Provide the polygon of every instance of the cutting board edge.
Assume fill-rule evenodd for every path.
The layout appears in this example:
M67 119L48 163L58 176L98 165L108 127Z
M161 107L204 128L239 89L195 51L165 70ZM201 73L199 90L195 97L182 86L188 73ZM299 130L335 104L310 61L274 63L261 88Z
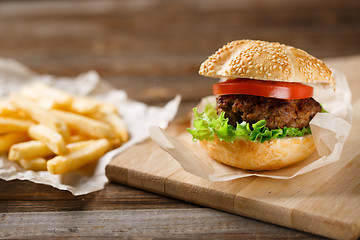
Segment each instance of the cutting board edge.
M203 201L199 201L194 197L189 200L189 192L185 193L186 198L174 193L168 193L165 186L177 181L168 179L160 180L160 182L164 182L163 187L153 187L156 185L148 184L144 185L144 181L128 181L128 179L135 179L140 177L146 175L151 179L155 179L160 178L152 174L145 173L116 166L110 163L106 169L107 175L110 180L118 183L123 184L143 190L191 203L216 209L217 210L223 211L266 222L318 235L332 238L351 239L356 239L360 237L360 229L356 227L356 223L350 224L338 221L342 226L346 227L346 230L341 232L329 232L326 230L334 226L328 222L330 220L318 215L313 215L313 221L320 220L323 228L317 228L313 229L307 224L301 224L295 225L293 221L298 221L299 216L308 214L307 212L303 212L298 209L293 209L281 208L281 206L271 205L266 202L258 201L258 206L261 206L263 209L271 207L275 209L285 213L289 211L291 215L291 221L274 221L275 218L271 219L262 217L261 212L263 211L258 211L258 214L254 215L240 209L235 209L233 204L231 208L220 206L215 206ZM248 202L254 203L254 199L245 197L241 197L241 201L244 201L244 206ZM191 189L195 187L199 189L199 186L195 186L188 183L181 183L187 185L183 188ZM285 219L290 216L282 215L284 216L277 219ZM240 196L233 195L233 202L235 202L235 198Z

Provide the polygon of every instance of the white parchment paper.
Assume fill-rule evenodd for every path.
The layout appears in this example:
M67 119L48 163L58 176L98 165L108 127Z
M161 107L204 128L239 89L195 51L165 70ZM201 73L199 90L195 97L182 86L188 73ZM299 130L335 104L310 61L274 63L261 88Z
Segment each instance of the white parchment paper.
M214 181L226 181L238 178L253 176L267 177L278 179L289 179L335 162L341 159L349 160L358 154L360 154L360 150L357 146L360 141L360 138L356 132L360 121L356 122L357 126L353 126L351 142L347 144L353 148L347 150L348 156L342 155L344 146L352 125L353 108L351 104L351 92L344 74L332 69L333 70L336 87L336 91L323 85L314 85L314 97L330 113L319 113L311 120L310 125L317 151L313 153L310 157L299 163L282 169L269 171L248 171L239 169L225 165L214 160L207 155L198 142L192 142L192 136L185 132L179 136L172 136L167 133L158 127L152 125L149 129L151 137L159 146L170 154L173 158L177 160L186 171L203 178ZM206 101L215 101L214 96L210 96L199 104L200 111ZM360 111L360 106L357 110Z
M6 97L12 91L17 91L24 85L36 81L40 81L68 92L74 94L90 96L98 99L113 103L118 107L118 110L127 126L131 139L120 147L109 152L99 159L96 166L90 166L79 171L61 175L53 175L46 171L25 171L14 162L8 160L6 155L0 155L0 178L6 180L12 180L16 179L25 180L29 180L33 182L50 185L56 188L69 191L75 195L80 195L103 189L108 180L105 174L105 167L113 157L132 145L144 140L149 136L148 129L149 125L156 125L162 128L166 128L168 124L176 115L181 98L177 96L163 107L151 107L139 102L129 99L124 91L115 89L106 82L102 80L96 72L92 71L82 74L75 78L56 77L47 75L39 75L33 72L21 64L11 59L0 59L0 97Z

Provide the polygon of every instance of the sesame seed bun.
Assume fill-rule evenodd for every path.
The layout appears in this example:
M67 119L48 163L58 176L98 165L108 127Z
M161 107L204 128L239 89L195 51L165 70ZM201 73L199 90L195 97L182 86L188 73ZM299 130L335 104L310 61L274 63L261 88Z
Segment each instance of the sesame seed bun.
M247 170L273 170L285 167L296 163L303 160L311 155L315 151L315 147L312 135L308 135L306 136L271 140L263 143L241 140L236 141L233 143L229 143L225 141L220 141L216 136L214 141L201 141L200 144L212 158L219 162L235 167Z
M237 40L229 43L221 48L204 62L202 64L199 71L200 74L208 77L243 78L247 78L263 80L309 83L323 83L328 84L334 87L334 82L332 73L328 66L320 60L314 57L302 50L282 44L263 41L247 40Z

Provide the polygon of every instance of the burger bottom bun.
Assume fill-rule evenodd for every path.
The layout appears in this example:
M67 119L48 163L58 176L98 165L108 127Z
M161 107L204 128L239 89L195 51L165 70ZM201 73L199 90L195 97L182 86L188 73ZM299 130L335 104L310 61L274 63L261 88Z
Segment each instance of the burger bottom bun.
M311 134L301 137L277 139L262 143L243 140L238 140L233 143L229 143L225 141L220 141L217 137L212 141L207 141L205 140L200 142L201 146L206 150L210 157L211 157L217 161L228 165L246 170L272 170L282 168L296 163L303 160L312 154L315 150L315 145Z

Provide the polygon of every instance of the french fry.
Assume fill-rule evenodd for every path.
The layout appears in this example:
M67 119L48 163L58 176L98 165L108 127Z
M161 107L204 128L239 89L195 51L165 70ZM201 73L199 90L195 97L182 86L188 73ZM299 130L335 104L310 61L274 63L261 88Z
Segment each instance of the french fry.
M103 121L110 125L114 130L116 135L121 139L121 142L125 142L129 140L129 134L127 130L126 126L124 122L120 117L120 116L116 114L111 112L106 112L108 113L103 113L99 118L99 120Z
M20 109L16 107L12 104L11 105L10 100L0 100L0 116L3 117L7 117L19 119L29 119L29 118L25 112Z
M27 120L26 120L3 117L0 117L0 134L4 133L15 132L27 132L28 128L35 123L32 122Z
M48 86L39 82L37 82L30 85L24 87L20 90L20 94L32 100L37 102L38 104L46 109L55 108L67 108L71 105L72 99L72 97L68 94L60 90Z
M12 105L8 99L0 99L0 115L5 116L12 116L17 115L18 111L18 107L17 109L14 105Z
M71 95L67 93L40 83L36 83L31 85L23 87L19 92L11 94L9 99L0 99L0 153L8 153L9 160L15 161L26 170L40 171L47 170L53 174L63 174L80 168L91 163L95 163L100 157L115 146L119 146L130 138L123 120L119 117L116 105L99 101L89 97Z
M27 99L29 99L34 102L36 102L42 97L38 93L34 91L33 87L30 85L26 85L22 87L18 93L21 97L23 97Z
M104 113L109 113L118 114L118 112L117 108L114 104L102 102L100 106L100 108L99 112Z
M40 125L32 125L29 129L28 131L30 136L31 137L44 143L50 150L59 155L60 154L65 154L67 151L66 147L65 142L61 134L60 134L54 130L43 125L39 124Z
M76 134L77 135L72 135L65 141L68 143L73 143L83 141L89 140L90 138L88 136Z
M67 146L66 146L69 152L72 152L78 150L87 146L90 144L94 143L97 140L84 140L86 141L81 141L67 144Z
M11 146L8 157L10 161L17 161L21 159L30 159L41 158L49 156L53 154L53 153L43 142L34 140L33 141L29 141L15 144Z
M33 85L37 92L41 93L45 98L54 99L54 101L58 104L62 106L67 106L71 104L72 100L72 99L71 95L63 91L53 87L52 87L38 82Z
M21 142L26 141L30 138L29 137L27 134L28 133L6 133L8 134L0 135L0 154L4 153L9 151L10 147L14 144Z
M92 117L97 119L110 125L113 130L114 130L116 137L117 138L112 140L114 144L115 145L119 145L124 142L128 141L130 137L125 124L124 122L119 115L116 106L112 104L108 103L101 103L99 111L92 115L91 114Z
M46 171L47 169L47 161L43 158L37 158L33 159L20 159L18 162L20 166L26 170L39 171Z
M65 138L66 138L70 135L66 123L62 120L53 115L52 113L37 105L27 99L26 99L22 97L17 94L12 94L11 97L11 102L16 106L21 109L25 112L35 121L54 130L58 132Z
M100 121L95 120L88 117L83 116L73 113L52 109L51 112L52 113L57 117L63 120L68 125L70 129L74 129L78 131L80 133L91 136L97 138L111 138L115 137L110 126Z
M74 99L73 100L71 106L71 111L81 114L87 115L92 114L93 114L99 110L100 104L99 102L93 99L87 97L77 96L72 98Z
M100 139L95 141L87 146L77 150L61 156L56 156L55 158L51 159L47 162L47 168L50 173L55 174L62 174L70 172L88 164L97 160L109 149L110 145L108 139Z

